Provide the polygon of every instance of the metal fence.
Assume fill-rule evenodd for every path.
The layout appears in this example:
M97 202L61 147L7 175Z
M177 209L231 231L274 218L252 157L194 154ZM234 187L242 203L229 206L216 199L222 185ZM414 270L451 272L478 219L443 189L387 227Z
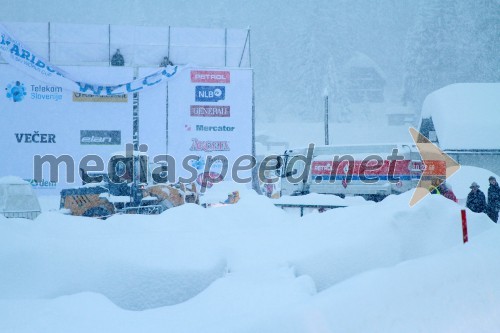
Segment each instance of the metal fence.
M0 216L1 214L7 218L22 218L29 219L33 220L41 214L41 212L39 211L2 211L4 212L0 212Z
M197 66L214 67L251 67L250 44L250 29L233 29L183 28L167 26L161 27L113 25L89 25L58 23L14 23L5 22L4 24L11 34L20 40L29 48L55 65L104 65L111 65L111 59L118 49L124 58L126 66L139 67L158 66L162 61L166 57L175 64L192 64Z

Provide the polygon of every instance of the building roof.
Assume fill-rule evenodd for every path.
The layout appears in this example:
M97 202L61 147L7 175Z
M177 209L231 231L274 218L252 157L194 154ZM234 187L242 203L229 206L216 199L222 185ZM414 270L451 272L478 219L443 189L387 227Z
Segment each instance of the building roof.
M440 148L446 150L500 150L500 83L460 83L446 86L428 95L423 103L422 118L432 118Z
M375 61L365 54L361 52L354 52L353 56L347 61L344 67L347 69L354 68L373 68L378 75L385 81L386 81L386 76L384 72L380 67Z

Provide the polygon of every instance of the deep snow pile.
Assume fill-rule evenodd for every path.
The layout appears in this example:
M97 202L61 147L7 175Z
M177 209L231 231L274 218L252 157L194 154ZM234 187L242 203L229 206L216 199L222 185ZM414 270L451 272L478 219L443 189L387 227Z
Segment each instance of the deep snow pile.
M207 209L189 204L169 210L158 216L115 216L105 221L67 216L54 212L44 213L34 221L0 218L0 331L31 332L164 332L391 332L494 331L500 324L500 231L485 215L468 212L470 244L462 245L460 206L440 196L430 196L413 208L408 205L411 193L390 197L378 204L361 205L310 214L300 218L276 208L271 200L239 187L241 199L239 204Z

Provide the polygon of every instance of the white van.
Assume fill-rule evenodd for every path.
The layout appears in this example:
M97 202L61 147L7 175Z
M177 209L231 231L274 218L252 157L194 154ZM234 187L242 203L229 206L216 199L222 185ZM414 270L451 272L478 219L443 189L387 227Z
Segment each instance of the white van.
M40 204L30 184L18 177L10 176L0 178L0 214L8 218L20 218L35 219L41 212Z

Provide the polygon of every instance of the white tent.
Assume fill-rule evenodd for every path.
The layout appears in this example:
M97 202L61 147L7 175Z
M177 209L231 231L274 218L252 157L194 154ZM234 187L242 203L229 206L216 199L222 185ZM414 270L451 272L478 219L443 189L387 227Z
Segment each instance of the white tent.
M0 214L10 218L22 218L35 219L41 212L40 204L30 184L18 177L9 176L0 178Z

